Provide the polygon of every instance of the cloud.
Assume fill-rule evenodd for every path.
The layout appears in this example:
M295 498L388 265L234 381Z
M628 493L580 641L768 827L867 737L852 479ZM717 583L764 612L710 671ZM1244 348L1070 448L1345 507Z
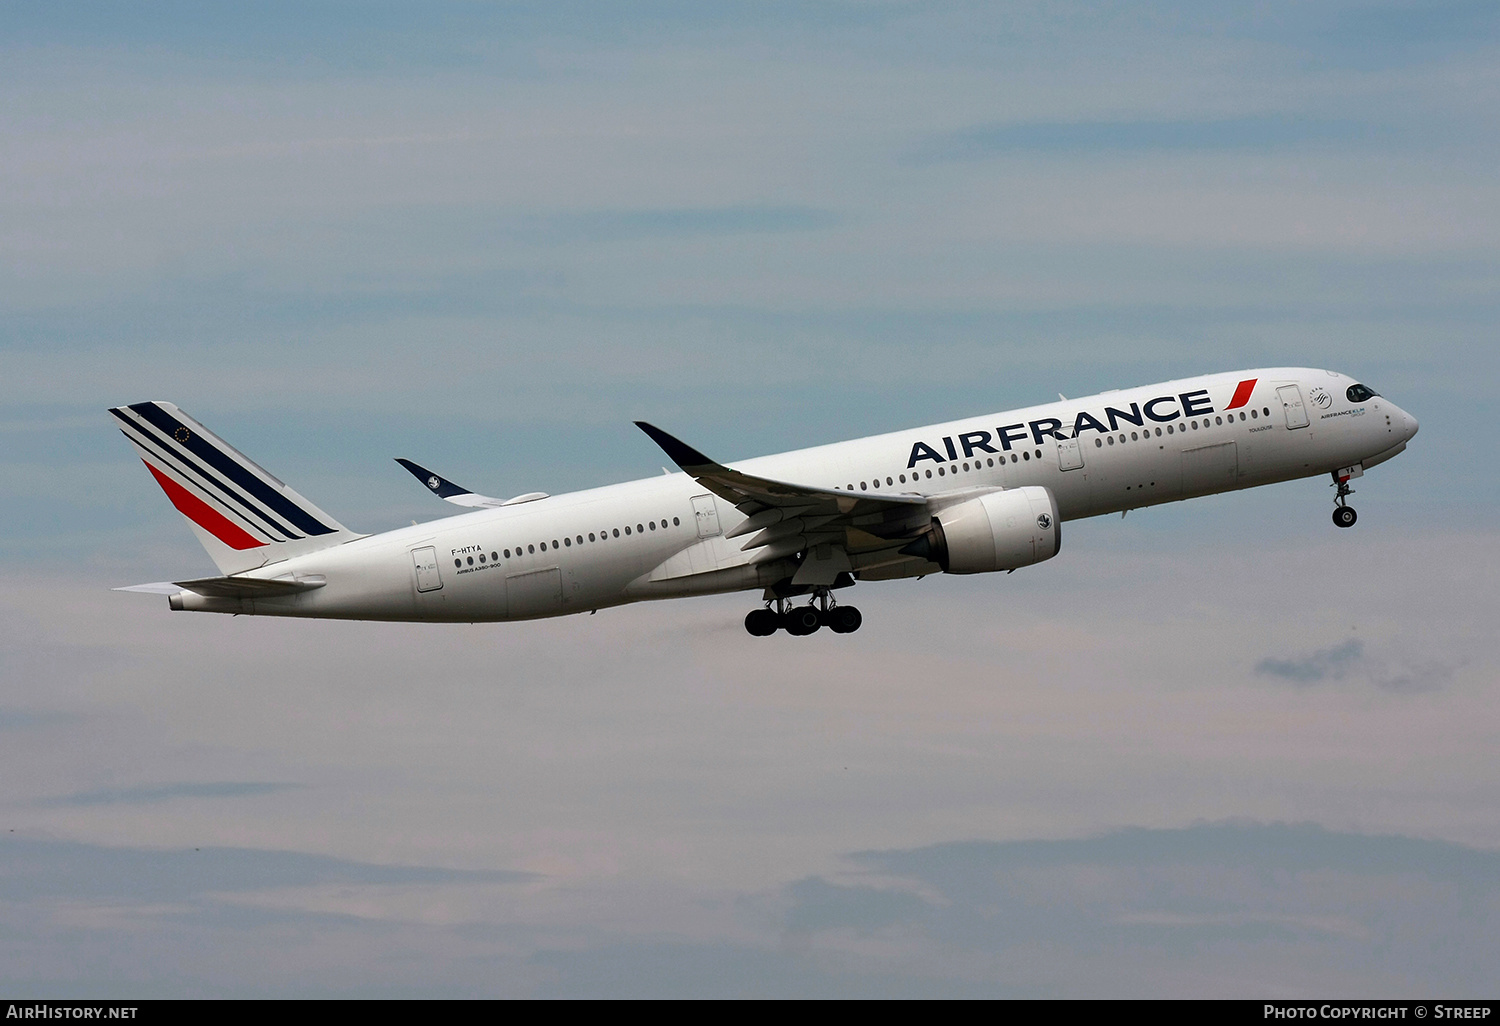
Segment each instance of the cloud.
M41 710L12 707L0 707L0 731L17 731L48 727L53 727L79 720L78 715L49 710Z
M1451 960L1431 945L1440 936L1464 950L1494 953L1500 940L1500 852L1404 836L1375 836L1329 830L1319 825L1239 821L1170 829L1131 828L1076 840L955 843L853 854L851 883L812 877L787 887L786 927L831 962L868 971L884 959L893 969L925 964L930 973L989 987L990 992L1085 996L1161 993L1170 979L1175 993L1238 995L1264 993L1264 979L1304 980L1312 964L1327 982L1391 974L1382 992L1405 992L1398 980L1421 977L1475 995L1485 988L1486 958ZM1044 951L1051 969L1029 962L1027 953ZM1475 909L1454 935L1451 917ZM884 878L882 887L858 882L867 873ZM860 938L877 928L877 947Z
M1357 676L1382 690L1401 693L1412 693L1436 690L1450 682L1455 672L1454 665L1438 660L1401 661L1393 662L1366 656L1364 643L1358 639L1349 639L1341 644L1292 659L1269 657L1259 660L1254 669L1258 675L1282 679L1301 687L1310 687L1326 681L1340 681Z
M203 783L181 782L167 784L91 790L39 801L38 807L83 807L109 805L142 805L159 803L181 798L230 798L262 795L297 789L304 785L288 783L260 782L225 782Z
M899 891L858 886L835 886L820 878L813 877L790 885L786 892L794 903L786 919L786 927L793 932L801 933L833 928L850 928L866 932L919 916L928 905L916 895Z
M916 152L918 161L955 161L976 160L1021 153L1082 157L1107 152L1142 152L1180 150L1234 150L1358 142L1370 138L1376 129L1369 125L1349 120L1332 120L1275 114L1214 119L1084 121L1058 121L974 126L940 136Z
M1358 639L1350 639L1342 644L1295 659L1264 658L1256 665L1255 670L1258 674L1280 678L1301 685L1309 685L1328 679L1341 680L1363 659L1364 643Z
M386 865L286 850L221 847L157 850L138 847L113 847L80 842L24 838L8 835L0 837L0 902L29 902L47 898L124 902L132 905L194 901L212 893L244 893L269 889L325 885L372 886L438 885L460 883L489 885L521 883L536 879L534 874L509 870L460 870L430 866Z

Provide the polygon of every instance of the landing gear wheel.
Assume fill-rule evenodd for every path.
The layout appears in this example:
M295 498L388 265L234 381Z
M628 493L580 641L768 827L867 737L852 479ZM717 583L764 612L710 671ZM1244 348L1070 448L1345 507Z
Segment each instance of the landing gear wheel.
M780 617L774 612L767 608L760 608L751 611L745 618L745 628L750 635L758 637L765 637L773 634L780 628Z
M1335 503L1335 509L1332 515L1333 523L1340 528L1347 528L1353 526L1357 519L1357 512L1351 507L1347 506L1347 497L1355 492L1349 483L1350 477L1340 477L1336 471L1331 474L1336 488Z
M840 634L852 633L858 630L862 622L862 615L856 607L850 606L836 606L826 611L824 618L826 624L834 632Z
M801 637L810 635L818 631L822 624L821 618L817 609L811 606L802 606L787 611L782 618L782 625L788 634Z

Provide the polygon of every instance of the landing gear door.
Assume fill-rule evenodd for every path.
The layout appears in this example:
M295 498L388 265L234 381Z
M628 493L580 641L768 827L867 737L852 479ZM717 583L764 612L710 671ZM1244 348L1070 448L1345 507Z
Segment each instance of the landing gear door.
M418 592L428 592L441 589L443 584L434 547L429 546L412 550L412 555L416 576Z
M692 497L691 501L693 506L697 531L697 535L700 539L719 535L721 531L714 498L712 495L701 495Z
M1084 464L1082 450L1078 438L1058 440L1058 450L1059 470L1064 471L1073 470L1082 468Z
M1292 429L1307 427L1309 423L1308 415L1299 386L1294 384L1277 387L1277 394L1285 413L1287 428Z

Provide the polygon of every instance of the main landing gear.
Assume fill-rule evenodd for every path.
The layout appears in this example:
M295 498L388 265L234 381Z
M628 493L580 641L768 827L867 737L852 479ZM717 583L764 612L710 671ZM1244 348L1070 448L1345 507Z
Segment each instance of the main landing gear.
M836 605L827 588L816 590L812 604L794 607L785 598L774 598L767 607L752 610L745 618L745 628L750 635L760 637L769 636L781 629L794 636L808 636L826 626L835 633L846 634L859 630L863 618L856 607Z
M1348 477L1341 477L1335 472L1333 476L1337 491L1335 499L1335 509L1332 515L1333 524L1341 528L1353 527L1357 520L1357 513L1354 508L1346 504L1347 495L1353 494L1354 490L1350 486Z

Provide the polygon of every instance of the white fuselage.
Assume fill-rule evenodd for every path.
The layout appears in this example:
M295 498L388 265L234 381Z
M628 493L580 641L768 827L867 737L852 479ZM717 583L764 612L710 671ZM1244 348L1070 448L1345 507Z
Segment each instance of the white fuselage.
M1379 463L1400 452L1416 430L1416 421L1382 396L1356 403L1345 396L1354 379L1322 369L1273 368L1212 375L1124 390L746 460L731 465L746 474L813 487L937 497L949 493L1039 485L1053 491L1062 520L1076 519ZM253 570L244 577L323 577L323 586L294 595L265 598L216 598L185 594L180 608L306 617L473 622L555 616L642 600L770 587L791 572L783 562L753 563L741 540L724 538L745 516L685 473L674 473L445 518L367 537ZM869 579L937 572L932 564L915 564L896 572L863 574L856 561L853 576Z

